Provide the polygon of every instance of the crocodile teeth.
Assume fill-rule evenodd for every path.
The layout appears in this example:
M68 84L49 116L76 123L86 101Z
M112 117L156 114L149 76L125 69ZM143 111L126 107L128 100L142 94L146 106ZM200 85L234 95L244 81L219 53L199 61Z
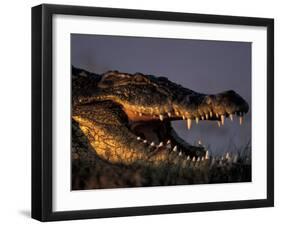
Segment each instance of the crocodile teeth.
M141 140L141 137L137 137L137 140Z
M213 115L212 111L209 112L211 118Z
M163 146L163 142L160 142L158 146L158 147L162 147Z
M221 124L224 125L225 117L224 115L221 115Z
M190 156L187 156L187 160L190 160Z
M221 127L221 124L218 120L217 124L218 122L218 127Z
M189 131L191 129L192 121L191 119L187 119L187 127Z
M182 119L185 120L185 116L182 116Z
M171 116L171 112L169 112L167 113L170 118Z
M180 153L177 155L181 156L182 154L182 152L178 152Z
M198 157L197 160L198 163L200 161L200 157Z
M243 116L240 116L239 119L239 124L242 125L243 123Z
M174 146L173 151L176 152L177 150L177 146Z
M200 123L199 122L199 118L197 116L196 118L196 124Z
M231 121L233 121L233 115L231 113L229 116Z
M160 114L159 117L159 118L162 122L164 118L164 116Z
M155 143L153 142L151 142L150 146L155 146Z
M209 151L206 151L205 158L205 159L209 159Z
M205 114L206 119L208 120L209 116L208 114Z
M230 157L229 153L227 151L225 159L226 157L227 161Z
M238 155L236 154L233 159L233 163L236 163L238 160Z
M192 159L193 162L197 161L196 160L195 155Z
M169 150L171 147L171 142L172 141L168 140L166 146Z
M212 158L211 165L212 166L216 163L216 159L214 158Z
M204 120L204 116L201 116L201 120Z

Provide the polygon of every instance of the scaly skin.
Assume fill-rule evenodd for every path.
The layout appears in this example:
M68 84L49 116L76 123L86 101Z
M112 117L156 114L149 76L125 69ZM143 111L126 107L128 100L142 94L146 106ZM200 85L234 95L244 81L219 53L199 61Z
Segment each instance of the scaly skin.
M195 159L188 159L182 160L184 156L179 156L177 152L169 151L169 162L163 162L163 164L150 164L146 161L139 161L129 165L121 164L114 164L99 157L93 150L88 138L83 133L79 127L78 123L73 120L72 127L72 190L111 188L155 186L180 185L210 183L244 182L251 180L251 169L250 160L247 162L245 158L238 158L236 155L217 158L210 156L203 161L199 161Z
M190 129L193 121L199 122L201 120L216 120L223 125L225 118L230 117L232 120L234 114L238 114L241 124L243 115L247 112L249 107L245 100L233 91L228 91L220 93L216 95L208 95L195 92L174 83L163 77L157 77L150 75L120 73L116 71L111 71L101 75L93 74L83 70L72 68L73 80L73 106L72 117L79 125L81 129L88 139L95 152L102 158L112 163L120 163L128 165L139 161L157 165L165 162L169 162L171 149L181 156L180 161L184 161L187 158L194 159L199 159L206 158L206 150L200 146L196 147L191 145L180 139L170 125L171 120L186 120L188 129Z

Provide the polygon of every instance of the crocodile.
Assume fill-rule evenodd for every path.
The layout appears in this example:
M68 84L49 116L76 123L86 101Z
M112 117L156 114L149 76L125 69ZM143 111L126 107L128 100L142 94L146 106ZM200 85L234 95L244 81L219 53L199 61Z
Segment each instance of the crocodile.
M238 117L239 124L243 124L243 118L249 109L248 103L238 94L233 89L216 94L203 94L184 87L171 81L167 78L162 76L148 75L137 72L133 74L116 71L109 71L103 74L97 74L72 66L72 140L74 151L74 161L80 159L78 164L73 164L73 183L80 184L75 188L91 188L96 187L103 188L116 186L106 184L102 186L90 185L92 186L81 186L81 181L78 183L74 182L81 176L81 159L76 150L84 146L84 153L88 153L84 159L86 165L97 164L97 161L89 161L90 158L98 159L99 169L110 169L114 172L120 171L118 175L128 171L134 176L138 172L141 183L132 182L130 186L141 186L183 184L250 180L250 168L249 158L247 162L236 154L227 153L221 156L211 156L205 145L199 144L195 146L188 143L180 137L172 127L171 122L175 120L184 120L189 131L193 124L208 120L217 121L218 126L223 126L226 119L233 120ZM88 185L90 180L94 180L88 168ZM148 182L146 177L154 177L153 181ZM120 175L116 180L123 180ZM124 181L120 186L127 186ZM229 180L224 178L233 175ZM155 177L158 182L154 183Z

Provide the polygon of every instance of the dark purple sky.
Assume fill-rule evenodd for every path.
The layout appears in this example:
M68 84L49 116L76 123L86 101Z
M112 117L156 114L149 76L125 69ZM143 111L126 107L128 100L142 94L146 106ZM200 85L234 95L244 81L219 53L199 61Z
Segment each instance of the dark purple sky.
M251 106L251 43L247 42L212 41L180 39L150 38L92 35L71 34L71 62L74 66L88 70L97 73L102 73L108 70L117 70L130 73L140 72L146 74L152 74L158 76L166 76L172 81L199 92L210 94L232 89L239 93ZM235 151L236 147L243 147L251 138L251 111L246 115L244 124L240 126L236 117L233 123L227 120L225 126L218 128L216 122L202 122L197 125L194 122L191 131L186 130L186 123L183 121L172 122L174 127L182 138L192 144L200 139L204 145L210 146L210 150L215 153L219 153L229 151Z

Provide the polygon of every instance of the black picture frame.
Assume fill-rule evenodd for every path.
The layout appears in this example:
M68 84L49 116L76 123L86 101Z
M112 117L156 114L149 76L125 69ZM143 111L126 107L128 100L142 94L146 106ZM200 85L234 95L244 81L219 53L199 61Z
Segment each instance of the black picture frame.
M274 19L230 16L182 13L138 10L110 8L105 8L43 4L32 8L32 218L42 221L48 221L113 217L156 214L219 210L265 207L274 206ZM91 16L121 18L128 18L154 20L191 22L202 23L243 25L252 26L261 26L267 28L267 135L267 198L254 200L217 202L186 204L175 204L155 206L87 210L79 210L56 212L52 210L52 107L52 100L53 96L52 91L52 19L54 14Z

